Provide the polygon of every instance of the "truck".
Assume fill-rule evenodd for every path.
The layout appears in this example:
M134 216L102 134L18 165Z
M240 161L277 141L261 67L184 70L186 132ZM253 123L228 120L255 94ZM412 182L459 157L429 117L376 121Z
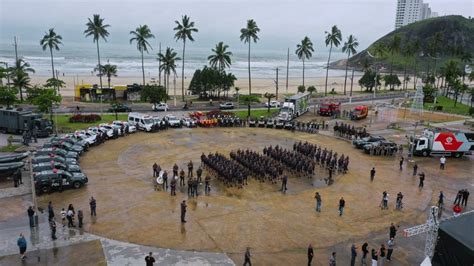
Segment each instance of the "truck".
M358 120L366 118L368 115L368 106L362 105L358 106L356 106L352 111L351 109L350 116L351 120Z
M289 97L285 97L282 107L281 106L277 120L289 121L295 118L300 116L308 111L309 111L309 103L310 93L298 93Z
M319 107L318 112L319 115L322 116L333 116L339 114L340 112L341 103L340 102L338 103L332 102L328 101L330 102L322 102Z
M432 156L436 155L441 156L450 156L458 158L464 155L470 155L474 149L474 133L455 132L447 130L439 131L429 130L425 129L420 137L414 138L411 144L413 154L419 156Z
M34 113L30 111L25 111L20 108L18 109L12 109L4 108L0 107L0 131L6 133L21 134L25 131L31 131L35 129L38 137L48 137L53 131L53 127L51 121L43 118L43 115Z

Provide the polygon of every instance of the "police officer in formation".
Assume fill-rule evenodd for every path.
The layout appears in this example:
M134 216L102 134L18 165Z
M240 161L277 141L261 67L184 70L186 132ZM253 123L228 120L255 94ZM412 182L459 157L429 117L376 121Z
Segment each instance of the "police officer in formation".
M265 182L266 178L274 184L276 183L278 178L282 175L283 171L283 167L281 163L271 159L270 157L264 156L256 152L248 150L248 149L244 151L239 149L240 150L230 152L230 156L231 158L252 171L256 178L261 182Z
M293 150L302 154L314 161L322 167L327 169L330 173L331 177L332 172L337 170L338 172L345 173L348 171L349 157L342 154L338 157L338 153L331 150L324 149L320 146L306 142L304 143L300 142L293 144Z
M339 122L340 123L336 122L333 129L334 129L334 135L350 139L355 138L363 138L368 136L368 134L365 128L359 129L355 129L354 125L351 126L351 125Z
M235 161L227 158L221 154L217 153L207 155L201 154L201 160L205 168L210 172L214 172L217 178L224 183L227 187L231 187L235 186L239 188L243 188L243 185L247 183L248 176L250 175L250 171L243 166L239 164Z

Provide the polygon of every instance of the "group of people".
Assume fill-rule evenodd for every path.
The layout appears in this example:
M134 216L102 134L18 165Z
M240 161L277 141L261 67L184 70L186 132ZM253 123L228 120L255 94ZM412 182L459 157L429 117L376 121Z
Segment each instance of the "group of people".
M339 158L337 152L333 153L332 149L328 151L326 148L322 149L322 147L306 142L304 143L300 142L293 144L293 150L303 154L308 157L314 160L318 164L322 167L325 167L330 173L331 178L332 176L332 172L336 171L344 173L348 172L349 157L342 154Z
M285 165L289 168L291 173L292 172L300 175L304 175L309 178L312 178L314 173L315 167L315 163L313 160L298 152L285 149L277 145L274 147L270 146L263 149L263 154L267 156L272 158L276 161Z
M398 148L396 145L391 145L390 141L389 143L380 143L376 145L370 145L370 147L368 150L368 154L372 156L393 156L397 154L397 151L402 152L403 152L403 148L401 144Z
M369 135L367 132L365 128L360 129L356 129L353 124L352 126L348 124L336 121L336 122L333 128L334 132L334 135L337 136L343 137L349 139L354 139L367 137Z
M36 126L35 126L30 130L29 130L27 125L25 122L25 126L26 130L23 131L22 138L22 144L26 146L30 146L29 145L33 140L35 144L36 143L37 143L38 134L37 132L38 130Z
M213 171L216 175L218 180L221 180L227 187L231 187L235 186L242 189L244 185L248 184L248 178L250 175L250 170L235 161L228 158L223 155L217 152L213 154L210 152L207 156L203 153L201 156L201 162L203 166L209 170Z
M177 182L179 177L179 187L186 186L185 180L186 176L184 169L179 170L179 166L175 163L172 170L173 174L170 181L170 183L168 186L168 173L166 170L162 170L161 166L155 162L152 167L153 173L153 177L159 178L155 180L155 190L159 190L161 186L163 191L167 191L169 186L171 190L170 193L171 196L176 196ZM196 176L194 176L193 172L194 165L191 159L186 167L188 167L187 182L187 190L188 196L193 197L198 197L199 193L199 187L202 183L202 178L203 170L200 165L196 171ZM205 193L207 196L210 192L210 182L211 178L208 174L204 179L205 185Z
M277 179L283 174L283 167L281 163L271 159L271 158L262 155L254 151L248 150L239 150L230 152L230 158L236 161L247 168L251 170L256 178L261 182L263 182L267 179L273 184L277 183Z
M320 127L325 123L321 124L316 121L304 122L296 121L294 127L295 130L298 131L314 134L319 132ZM325 127L321 128L324 129L324 128Z

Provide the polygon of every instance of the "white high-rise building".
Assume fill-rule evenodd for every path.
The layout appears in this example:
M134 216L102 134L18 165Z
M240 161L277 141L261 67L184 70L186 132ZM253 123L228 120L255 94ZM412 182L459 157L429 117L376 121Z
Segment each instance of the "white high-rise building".
M395 29L396 29L414 22L432 17L437 16L437 13L435 12L432 13L428 3L423 3L423 0L397 0L397 7L395 23Z

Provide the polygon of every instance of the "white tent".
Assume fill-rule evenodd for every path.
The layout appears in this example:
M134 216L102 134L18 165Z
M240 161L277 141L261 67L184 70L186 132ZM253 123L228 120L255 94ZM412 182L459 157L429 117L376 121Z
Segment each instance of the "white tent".
M431 260L427 255L426 257L422 263L421 262L420 266L429 266L433 265L431 264Z

